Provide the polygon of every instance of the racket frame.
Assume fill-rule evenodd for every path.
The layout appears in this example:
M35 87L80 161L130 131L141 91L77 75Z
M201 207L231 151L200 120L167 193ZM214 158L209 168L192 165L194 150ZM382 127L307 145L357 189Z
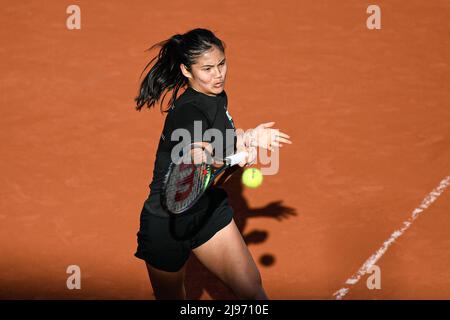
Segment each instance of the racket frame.
M174 212L169 209L167 205L167 200L166 196L167 184L169 180L170 175L174 169L180 163L171 162L168 169L163 181L162 191L160 199L162 208L169 213L174 215L178 215L184 213L195 205L199 199L203 196L206 191L212 184L217 177L224 171L230 167L235 165L239 163L243 160L248 156L247 152L243 151L232 155L225 158L222 165L214 171L210 170L213 168L212 164L207 164L207 169L210 176L208 181L202 188L201 193L200 191L192 202L186 207L180 211Z

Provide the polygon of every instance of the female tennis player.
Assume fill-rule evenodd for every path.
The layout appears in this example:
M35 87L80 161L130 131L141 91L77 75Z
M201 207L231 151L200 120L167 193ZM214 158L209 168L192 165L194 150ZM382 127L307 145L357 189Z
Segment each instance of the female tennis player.
M187 130L192 138L187 142L202 145L205 150L213 150L213 154L221 152L225 156L242 151L248 151L248 156L235 167L239 168L255 163L257 147L273 150L285 143L291 143L288 135L272 128L273 122L265 123L245 132L237 132L227 108L227 96L224 90L227 71L224 43L209 30L197 28L181 35L177 34L167 40L157 43L149 49L160 47L159 54L149 62L142 73L155 61L143 80L138 95L135 99L139 112L145 104L149 108L159 101L164 92L161 103L161 111L167 113L164 125L157 149L149 197L144 203L140 217L140 226L137 236L137 248L135 256L145 261L151 283L156 299L185 299L186 295L184 283L185 265L191 252L234 293L237 299L268 299L262 284L260 273L233 219L233 210L229 204L226 191L218 185L209 188L191 209L182 214L173 216L163 209L160 201L164 176L171 162L173 148L179 143L172 135L177 128ZM203 134L209 129L214 129L221 133L223 138L223 149L219 148L210 141L203 141ZM165 95L172 90L169 108L163 110L162 106ZM203 161L205 156L192 153L193 161ZM234 133L231 138L226 134L227 130ZM185 89L181 95L177 96L179 89Z

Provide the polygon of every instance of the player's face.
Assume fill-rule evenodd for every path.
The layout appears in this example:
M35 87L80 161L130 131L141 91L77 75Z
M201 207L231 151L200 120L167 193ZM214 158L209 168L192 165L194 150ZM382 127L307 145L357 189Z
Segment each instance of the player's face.
M189 79L190 86L196 90L209 95L219 95L224 89L225 80L226 80L227 67L224 54L220 49L213 45L212 48L198 57L196 63L192 65Z

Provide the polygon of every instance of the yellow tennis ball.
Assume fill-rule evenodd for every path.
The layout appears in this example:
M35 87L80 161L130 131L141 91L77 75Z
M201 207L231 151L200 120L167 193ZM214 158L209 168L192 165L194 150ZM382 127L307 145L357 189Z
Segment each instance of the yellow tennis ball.
M242 175L242 183L246 186L252 188L256 188L260 186L263 180L263 176L260 170L256 168L249 168L245 169Z

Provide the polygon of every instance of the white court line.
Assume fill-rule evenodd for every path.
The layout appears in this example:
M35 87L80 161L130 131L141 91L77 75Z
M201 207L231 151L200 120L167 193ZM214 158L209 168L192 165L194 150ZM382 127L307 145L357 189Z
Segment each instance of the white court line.
M442 180L437 188L436 188L430 193L427 196L422 202L419 207L413 210L411 217L407 220L403 222L403 227L399 230L394 231L391 235L389 239L385 241L381 247L369 258L365 262L359 270L350 278L346 282L347 285L355 285L360 279L386 252L391 244L405 232L425 209L426 209L443 193L445 189L450 183L450 176L448 176ZM340 300L349 292L350 288L348 287L343 287L334 293L333 296L336 296L336 300Z

